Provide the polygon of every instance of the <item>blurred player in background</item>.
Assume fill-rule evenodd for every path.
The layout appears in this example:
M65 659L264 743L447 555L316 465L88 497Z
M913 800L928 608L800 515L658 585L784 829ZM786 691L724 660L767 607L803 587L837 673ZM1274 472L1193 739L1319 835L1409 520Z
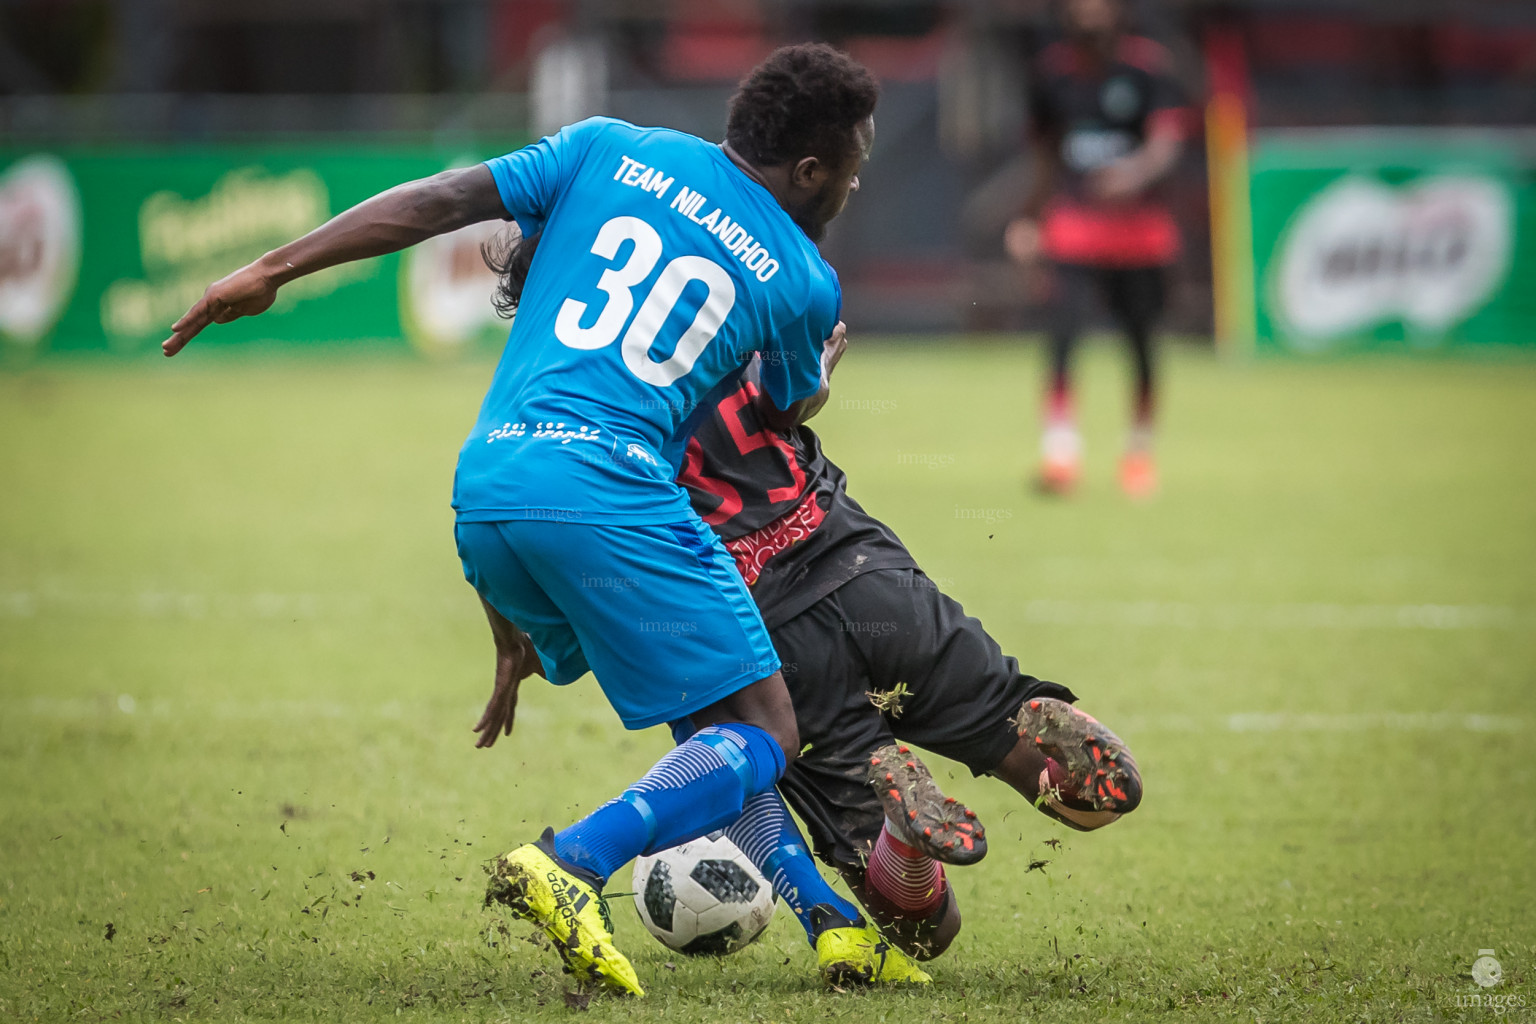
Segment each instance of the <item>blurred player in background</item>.
M694 509L720 536L757 603L780 657L804 748L778 787L806 823L816 855L840 873L892 943L919 960L942 954L961 928L958 903L942 866L974 864L986 854L985 829L970 810L943 794L908 743L916 744L1006 782L1048 815L1081 831L1098 828L1137 808L1143 791L1132 754L1114 734L1070 704L1078 698L1067 688L1026 675L981 626L928 578L889 526L871 516L847 493L845 473L824 455L818 436L806 425L775 431L760 413L760 363L751 364L737 387L708 409L688 444L679 482L687 488ZM764 850L752 819L778 813L778 801L764 793L725 834L772 880L776 891L809 928L808 894L783 865L809 861L802 847ZM537 654L513 624L504 622L493 696L476 728L483 748L512 728L518 681L538 668ZM504 275L503 298L510 309L539 243L534 236L494 258ZM845 348L842 338L829 351L826 369L829 379Z
M637 782L578 822L499 857L489 895L543 929L572 975L615 991L644 994L633 967L616 947L600 893L609 876L626 861L733 824L754 797L766 795L780 813L754 816L766 855L801 840L773 787L802 747L778 660L756 607L719 540L695 515L675 478L695 413L762 351L764 420L787 428L814 414L827 399L823 359L840 334L841 287L814 244L847 201L873 140L877 85L866 69L829 46L810 44L778 49L745 79L731 102L724 144L605 118L589 119L506 156L383 192L218 282L175 326L163 349L173 356L206 326L266 311L282 284L325 267L394 251L484 219L516 220L524 234L543 233L545 258L530 266L516 322L474 427L461 450L454 484L455 534L466 577L481 597L501 651L506 619L520 623L536 643L546 679L565 685L591 671L628 729L669 723L679 744ZM796 883L813 895L804 909L821 970L828 981L928 980L811 869ZM634 587L603 588L590 580L633 579Z
M1041 52L1031 87L1033 178L1019 217L1008 226L1004 241L1011 257L1023 265L1046 259L1053 269L1049 317L1050 369L1039 484L1048 491L1066 494L1079 479L1083 444L1076 423L1071 378L1071 353L1097 298L1104 301L1130 343L1135 375L1132 424L1119 470L1125 492L1138 498L1154 492L1157 479L1152 447L1155 396L1153 330L1164 303L1164 270L1178 256L1179 240L1173 217L1155 189L1178 161L1189 117L1166 50L1151 40L1127 34L1122 0L1059 0L1066 38Z

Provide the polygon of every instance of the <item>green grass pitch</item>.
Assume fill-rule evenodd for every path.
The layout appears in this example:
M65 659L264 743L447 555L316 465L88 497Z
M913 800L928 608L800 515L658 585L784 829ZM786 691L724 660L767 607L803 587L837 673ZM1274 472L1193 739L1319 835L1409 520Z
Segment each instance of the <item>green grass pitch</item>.
M1033 673L1067 683L1135 749L1148 791L1137 814L1089 836L1058 828L998 785L935 759L936 775L990 824L988 860L952 873L967 925L926 991L835 994L818 988L811 953L785 911L750 950L724 961L682 959L646 936L627 898L616 903L618 933L651 993L641 1004L594 997L586 1014L623 1021L1521 1020L1536 1013L1536 363L1373 360L1229 365L1178 347L1168 351L1161 495L1132 505L1113 486L1126 383L1118 351L1089 348L1082 369L1088 475L1076 499L1048 502L1024 486L1035 448L1039 358L1035 348L934 339L929 344L854 345L818 427L864 505L893 524L927 569ZM451 367L352 357L263 360L194 348L171 364L44 364L0 376L0 1020L34 1021L284 1019L567 1020L569 984L524 927L481 907L482 861L619 791L669 745L662 730L625 734L589 679L565 691L529 683L513 737L477 752L470 729L491 682L490 638L454 555L448 495L455 454L491 372L485 361ZM1505 978L1485 991L1468 974L1479 949L1494 949Z

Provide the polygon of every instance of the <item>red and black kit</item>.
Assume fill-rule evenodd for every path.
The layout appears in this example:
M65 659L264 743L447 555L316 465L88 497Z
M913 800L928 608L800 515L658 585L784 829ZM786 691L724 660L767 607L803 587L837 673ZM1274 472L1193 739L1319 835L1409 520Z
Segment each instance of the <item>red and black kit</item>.
M817 435L804 425L786 435L767 430L753 408L754 384L745 383L704 417L689 444L679 482L688 489L695 511L719 533L749 584L783 664L782 672L794 702L802 744L810 744L780 782L780 789L805 822L815 854L828 863L860 867L885 818L883 808L865 781L867 758L879 747L899 739L960 761L979 775L994 768L1017 742L1011 719L1026 698L1039 695L1076 700L1069 690L1024 674L975 620L925 576L895 534L847 494L845 474L823 454ZM906 683L896 706L880 711L868 694L894 690Z
M1153 133L1186 137L1191 115L1165 49L1149 39L1122 36L1113 59L1093 59L1073 43L1055 43L1040 53L1030 88L1031 125L1034 143L1052 148L1057 158L1057 191L1045 209L1042 220L1044 254L1057 263L1096 267L1155 267L1173 263L1179 252L1179 236L1172 214L1156 190L1133 201L1108 202L1095 198L1088 184L1092 174L1137 150Z
M1067 41L1054 44L1040 53L1029 92L1033 143L1054 150L1057 191L1042 213L1040 245L1057 270L1049 325L1053 392L1060 401L1066 395L1071 349L1087 321L1096 296L1104 301L1117 324L1125 331L1135 361L1138 420L1150 418L1154 373L1151 332L1164 304L1164 268L1179 256L1179 234L1172 214L1157 188L1135 199L1110 202L1094 197L1091 176L1136 150L1154 133L1185 137L1191 117L1166 50L1152 40L1125 35L1107 60Z

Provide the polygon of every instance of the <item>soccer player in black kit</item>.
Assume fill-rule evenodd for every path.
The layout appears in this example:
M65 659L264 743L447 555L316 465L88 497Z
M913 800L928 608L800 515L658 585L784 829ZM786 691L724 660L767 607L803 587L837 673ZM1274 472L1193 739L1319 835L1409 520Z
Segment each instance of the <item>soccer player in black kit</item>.
M960 930L960 913L943 866L973 864L986 854L985 830L970 810L942 793L909 744L930 750L1006 782L1047 815L1085 832L1108 824L1140 804L1142 782L1132 755L1114 733L1071 705L1077 697L1063 686L1025 674L972 617L928 579L896 535L847 494L845 474L823 454L818 436L809 427L770 423L759 402L755 360L734 389L700 412L679 476L698 515L719 534L754 596L777 651L805 748L777 787L805 823L816 856L839 872L890 943L919 961L941 954ZM539 669L530 643L513 624L491 618L499 652L495 690L478 725L478 746L491 746L502 731L510 734L518 681ZM491 260L513 285L532 260L536 236ZM824 368L829 376L844 348L833 350ZM890 694L877 707L870 694Z
M966 808L945 797L907 744L916 745L1003 780L1051 816L1083 831L1106 825L1139 804L1142 786L1133 758L1115 735L1070 705L1077 698L1067 688L1023 673L981 626L927 577L889 526L868 514L847 492L845 474L824 455L816 432L805 426L775 432L760 417L750 367L739 389L719 402L695 429L680 477L696 511L721 537L754 595L779 655L806 749L778 788L805 823L816 855L840 873L891 941L920 960L942 953L959 929L959 911L942 866L971 864L985 854L985 832Z
M1051 265L1049 327L1051 364L1039 483L1057 494L1071 491L1079 476L1082 444L1075 420L1070 374L1071 353L1096 296L1104 301L1130 344L1135 370L1133 420L1120 470L1121 487L1132 497L1146 497L1157 487L1152 445L1155 391L1152 331L1164 303L1164 269L1178 257L1179 237L1173 218L1156 187L1176 164L1190 117L1166 51L1154 41L1125 33L1122 0L1060 0L1066 38L1044 49L1037 60L1030 88L1033 176L1018 219L1009 224L1004 241L1011 257L1023 265L1043 259Z

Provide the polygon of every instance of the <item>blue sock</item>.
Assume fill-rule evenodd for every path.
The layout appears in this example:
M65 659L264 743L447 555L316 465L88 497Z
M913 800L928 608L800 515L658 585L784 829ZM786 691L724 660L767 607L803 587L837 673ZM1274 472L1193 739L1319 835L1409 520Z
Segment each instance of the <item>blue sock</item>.
M623 793L554 837L558 857L605 880L627 861L641 853L654 853L729 825L740 816L747 799L772 788L785 769L784 753L772 736L758 727L731 722L699 730L663 757L648 773Z
M811 911L819 904L827 904L851 922L861 918L859 908L836 893L821 875L816 862L807 849L797 826L777 792L768 791L749 799L740 818L725 830L727 835L772 883L775 891L786 903L802 925L811 944L816 944L816 930Z

